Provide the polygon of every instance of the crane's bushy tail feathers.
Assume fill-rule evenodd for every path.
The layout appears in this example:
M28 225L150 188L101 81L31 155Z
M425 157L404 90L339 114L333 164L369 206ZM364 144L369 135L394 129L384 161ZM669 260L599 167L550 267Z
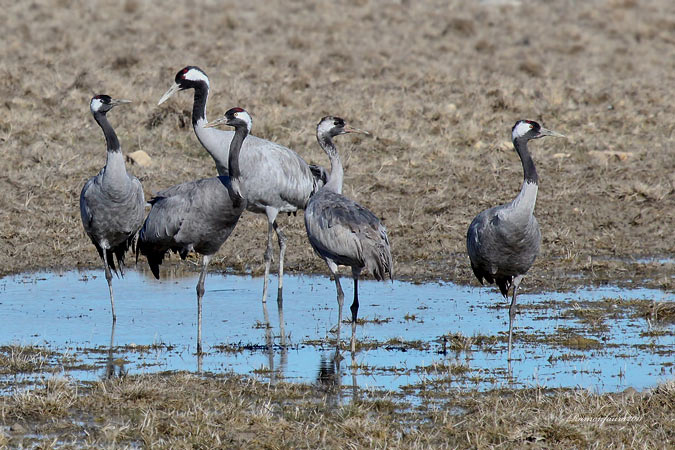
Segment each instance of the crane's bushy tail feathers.
M390 250L388 247L380 246L374 246L369 249L369 253L365 255L366 267L379 282L386 279L388 274L389 279L393 280L393 264Z
M508 277L496 278L495 281L496 283L499 288L502 295L506 298L508 297L508 292L512 284L513 278L512 276L506 276Z
M314 186L313 193L317 192L320 188L326 184L328 180L328 174L326 170L322 166L311 164L309 164L310 170L314 178Z
M123 271L125 255L126 253L133 244L133 238L129 238L128 240L117 246L111 249L104 249L96 242L92 239L96 249L102 261L104 260L103 250L105 254L110 270L117 276L123 276L124 272Z
M159 271L159 267L162 263L166 252L166 250L158 251L147 244L141 237L137 242L136 255L137 259L139 253L146 256L147 261L153 275L156 279L160 280Z

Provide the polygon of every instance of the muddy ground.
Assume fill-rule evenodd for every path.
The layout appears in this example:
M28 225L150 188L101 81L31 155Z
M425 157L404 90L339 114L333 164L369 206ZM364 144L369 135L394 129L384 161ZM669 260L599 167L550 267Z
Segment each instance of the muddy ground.
M542 181L536 211L543 234L542 252L523 288L559 289L578 284L633 282L673 289L675 159L673 155L675 7L670 0L614 0L590 2L403 1L187 2L159 6L149 1L103 2L38 0L30 2L2 2L0 57L0 143L0 274L52 268L99 267L98 255L81 228L78 206L79 193L86 179L95 174L105 162L104 138L87 109L91 96L102 92L135 102L108 114L126 153L144 149L153 159L151 167L128 166L142 181L148 198L159 188L215 174L215 165L197 141L189 123L192 95L182 92L158 108L156 104L182 66L200 65L210 76L212 89L208 109L211 119L233 106L245 107L254 117L253 134L290 146L311 163L329 164L314 138L315 124L326 114L338 115L373 134L374 138L341 137L336 140L346 166L345 193L373 210L389 227L397 278L436 279L475 284L465 252L465 234L471 219L482 209L511 200L520 188L522 169L509 140L511 126L520 118L534 119L569 138L539 140L530 145ZM262 217L246 212L234 233L218 254L213 268L261 273L267 225ZM286 266L289 271L327 272L321 260L309 249L301 214L280 220L290 240Z

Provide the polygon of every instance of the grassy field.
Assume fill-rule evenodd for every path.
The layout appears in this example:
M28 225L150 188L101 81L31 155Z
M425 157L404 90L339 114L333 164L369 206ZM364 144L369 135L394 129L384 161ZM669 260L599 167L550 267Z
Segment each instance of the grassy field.
M194 136L189 119L192 97L184 92L158 108L156 102L173 81L176 71L188 64L200 65L212 78L209 117L218 116L232 106L244 106L254 117L254 134L290 146L311 163L329 164L314 138L315 125L324 114L337 115L374 134L374 138L342 137L337 142L346 166L345 193L373 210L389 227L398 277L424 279L441 278L466 283L473 281L465 251L465 233L472 218L484 208L512 199L521 185L522 169L509 140L511 126L520 118L534 119L568 136L567 140L549 138L530 145L542 180L536 212L543 232L542 253L523 286L566 287L568 273L582 272L586 282L644 280L670 289L672 264L635 264L635 258L672 255L675 211L673 142L675 62L666 56L672 51L675 9L669 1L532 2L518 6L496 6L488 2L302 2L202 2L161 7L149 1L128 0L121 5L102 2L39 1L7 4L2 27L0 94L0 138L3 148L0 209L0 274L52 267L99 266L97 255L81 228L77 203L81 186L105 164L104 139L88 110L89 99L97 92L135 101L109 114L126 153L143 149L154 159L151 168L129 167L143 182L148 198L159 189L181 182L215 174L215 166ZM215 267L260 273L267 229L263 217L247 213L218 256ZM313 255L306 239L301 217L280 219L289 238L288 270L326 272L322 261Z
M161 449L262 448L489 448L493 447L522 448L665 448L675 437L672 425L672 411L675 406L675 385L671 382L641 393L629 390L623 393L598 395L587 391L532 389L514 391L505 389L486 392L462 391L450 395L430 390L420 405L411 404L387 392L371 391L357 395L347 403L336 388L281 383L272 385L233 376L206 378L188 374L129 377L98 382L82 387L61 378L50 378L36 389L0 397L0 420L6 424L7 433L0 432L0 446L44 448L157 448Z
M191 95L182 92L158 108L156 104L182 66L199 65L211 77L210 119L237 105L252 113L254 134L293 148L310 163L329 164L315 140L315 125L324 114L338 115L374 136L336 139L345 165L345 194L372 209L388 226L397 278L475 283L465 252L465 233L472 218L484 208L511 200L520 188L522 169L509 139L511 126L520 118L534 119L569 138L538 140L530 146L541 180L536 212L543 234L542 252L521 289L564 289L577 284L630 283L672 291L675 218L675 157L673 151L675 119L675 5L669 0L529 1L391 1L189 2L37 0L29 2L1 1L0 82L0 275L52 268L101 267L95 250L82 230L77 203L82 186L105 162L104 138L87 109L91 96L102 93L135 102L108 114L126 153L144 149L154 160L150 167L127 166L143 182L147 198L163 187L216 174L213 162L197 141L190 125ZM338 406L300 386L266 386L239 379L205 379L190 375L157 376L102 382L86 388L56 380L33 392L0 397L0 446L12 447L42 426L47 436L35 438L43 446L190 448L238 447L250 439L263 448L320 447L522 447L660 447L672 440L673 383L639 395L527 391L485 393L460 392L437 410L392 406L386 397ZM246 213L211 267L255 274L262 272L266 225L262 217ZM300 214L280 220L289 239L286 268L291 271L326 273L323 262L310 251ZM615 423L569 418L640 417ZM8 429L18 421L25 433Z

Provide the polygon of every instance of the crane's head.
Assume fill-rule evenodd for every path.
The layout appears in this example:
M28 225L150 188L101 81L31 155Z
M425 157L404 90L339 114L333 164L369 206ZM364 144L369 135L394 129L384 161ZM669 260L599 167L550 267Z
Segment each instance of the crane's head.
M512 128L512 140L523 139L527 140L536 139L546 136L565 137L564 135L548 129L541 127L540 124L534 121L526 120L518 120Z
M115 106L131 103L131 100L118 99L114 99L107 95L103 94L101 95L97 95L92 98L90 102L90 109L92 113L106 113Z
M321 139L322 138L327 137L331 138L338 135L350 133L357 133L369 135L369 133L365 131L347 125L343 118L331 116L326 116L320 120L317 126L317 138Z
M209 85L209 80L205 72L198 67L194 66L186 66L177 73L175 77L175 83L161 98L157 104L160 105L174 94L179 91L197 87L200 84L205 84L207 88Z
M230 109L220 118L206 124L204 128L218 127L224 125L232 126L236 129L245 128L248 134L250 133L252 126L252 119L248 112L242 108L236 107Z

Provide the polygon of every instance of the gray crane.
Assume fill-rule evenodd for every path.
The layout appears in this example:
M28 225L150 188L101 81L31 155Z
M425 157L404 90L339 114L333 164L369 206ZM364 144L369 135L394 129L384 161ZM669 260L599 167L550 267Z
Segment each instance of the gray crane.
M332 138L338 135L350 133L367 133L345 124L344 120L338 117L327 116L321 119L317 127L317 140L330 159L331 171L326 184L309 199L304 216L307 235L314 250L326 263L335 280L338 305L338 316L337 339L339 348L341 323L344 295L339 280L338 265L350 266L354 283L354 298L350 308L352 313L352 327L351 350L355 352L355 336L358 308L358 281L361 271L365 268L371 272L377 280L384 280L387 274L393 280L393 266L390 245L386 229L380 221L372 212L350 199L342 195L343 169L340 158Z
M270 266L273 253L273 235L276 231L280 251L279 255L278 290L277 301L280 309L282 304L283 273L286 238L276 221L279 212L294 213L299 209L304 209L311 195L317 191L326 182L326 171L319 166L308 165L297 153L276 143L250 135L245 141L240 163L242 171L242 183L246 185L247 209L252 212L266 215L268 222L268 237L266 250L264 254L265 268L262 301L266 301L269 279ZM206 105L210 86L209 79L203 70L194 66L186 66L175 75L175 83L161 98L157 104L162 104L176 92L189 89L194 89L192 117L193 128L199 141L215 161L218 174L224 176L228 174L228 148L234 132L204 127L208 122L206 116Z
M130 103L130 100L114 99L107 95L95 95L90 102L90 110L95 120L102 129L106 140L107 152L106 164L97 175L89 179L84 185L80 195L80 212L84 229L94 245L104 264L105 275L109 289L113 323L116 321L112 283L112 271L123 276L125 252L134 246L138 232L142 225L145 213L145 201L143 189L140 180L126 172L125 163L118 138L106 115L114 106Z
M214 126L225 124L235 128L234 136L231 140L228 158L229 176L220 176L188 182L174 186L160 192L151 201L152 207L140 232L137 256L139 252L147 257L148 263L154 276L159 280L159 267L162 263L166 253L170 250L179 254L183 260L191 250L203 255L201 273L196 287L198 318L197 354L202 354L201 335L202 313L202 301L206 273L209 261L231 234L246 206L246 190L239 164L242 145L250 131L252 123L250 115L242 108L232 108L225 113L224 117L207 125Z
M524 173L524 180L519 194L513 201L483 211L474 218L467 231L467 249L473 271L479 282L496 283L504 297L507 298L509 289L513 285L513 292L509 314L508 360L511 361L513 321L515 317L516 299L519 286L525 275L533 264L540 250L541 238L540 228L533 214L538 190L538 177L534 163L527 147L528 141L546 136L565 137L561 134L541 127L536 121L520 120L512 127L512 140L516 151L520 157Z

